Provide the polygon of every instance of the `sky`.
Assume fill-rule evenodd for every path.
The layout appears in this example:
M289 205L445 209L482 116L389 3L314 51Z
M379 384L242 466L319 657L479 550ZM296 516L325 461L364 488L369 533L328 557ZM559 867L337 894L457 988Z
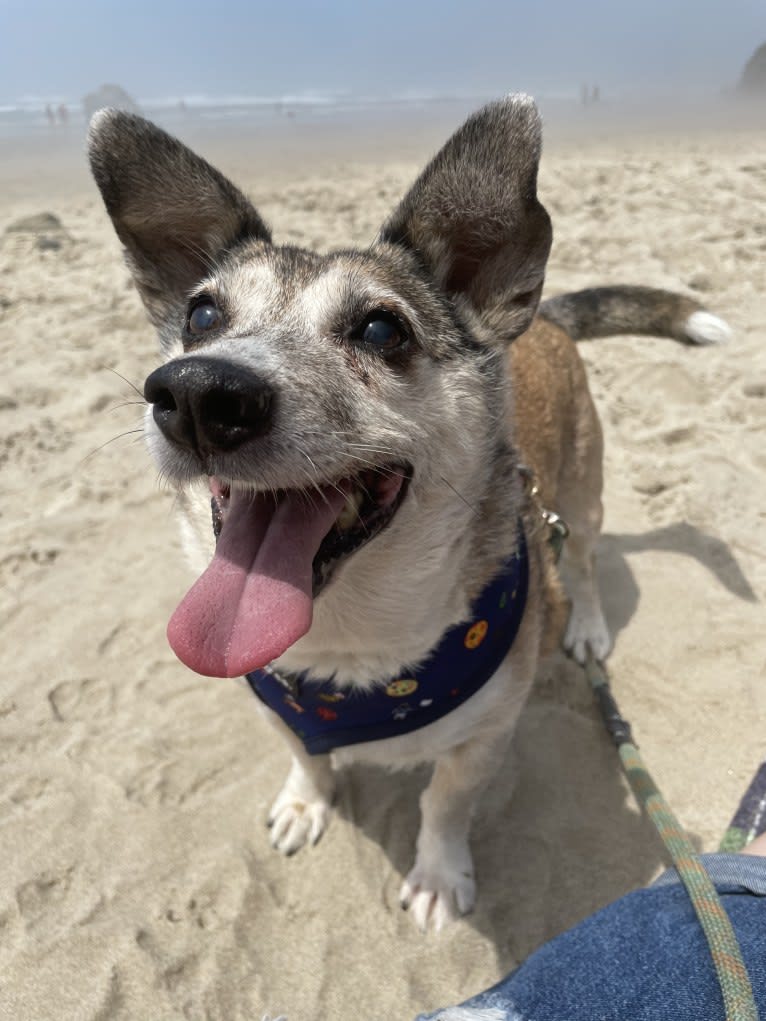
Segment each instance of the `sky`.
M719 91L736 83L746 59L766 37L766 0L602 0L471 0L388 0L384 3L355 0L326 0L322 4L296 0L120 0L0 0L0 105L26 96L55 97L76 101L103 82L117 82L138 99L202 94L279 96L326 92L381 97L414 94L487 95L521 89L542 94L577 93L581 82L598 83L604 93Z

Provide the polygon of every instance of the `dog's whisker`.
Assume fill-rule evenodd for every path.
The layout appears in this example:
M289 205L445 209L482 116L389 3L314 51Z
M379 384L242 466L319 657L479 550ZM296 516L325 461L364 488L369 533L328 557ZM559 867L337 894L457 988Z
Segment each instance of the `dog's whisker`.
M182 494L180 490L177 489L173 496L171 503L171 513L176 513L178 509Z
M298 449L301 454L309 463L314 473L313 477L317 477L319 473L316 465L308 453L299 446L298 445Z
M315 474L311 475L306 469L302 469L302 473L307 477L310 485L324 503L329 504L327 497L322 491L317 479L319 473L316 466L308 453L299 447L299 452L304 456L311 466ZM333 483L330 484L339 492L341 492L338 486ZM314 503L310 503L310 506L314 507ZM308 492L305 495L310 496Z
M139 427L131 430L127 430L107 440L91 451L78 463L82 466L103 449L116 441L132 435L143 433L143 428Z
M356 443L348 443L347 446L352 449L359 450L363 450L371 454L377 455L398 456L398 452L388 448L383 448L375 446Z
M332 488L341 495L345 496L347 495L334 480L325 481L321 479L319 470L309 454L298 445L298 450L311 466L313 470L313 474L309 473L307 469L301 469L301 474L306 477L310 485L324 502L328 503L327 497L322 490L322 486ZM364 463L372 465L372 463L365 460L354 455L349 455Z
M182 485L176 477L165 470L159 469L157 476L158 487L163 490L172 490L178 493L181 485Z
M359 455L348 453L345 455L353 460L358 462L371 468L371 469L378 470L383 473L387 470L379 467L377 463Z
M146 403L143 392L130 380L117 370L109 366L101 364L100 367L103 371L108 371L119 377L124 382L133 389L140 398L142 405Z
M133 401L124 401L109 408L103 409L106 413L110 414L114 412L128 407L145 406L145 402Z
M479 516L479 510L451 483L442 475L438 476L458 498L476 515Z
M179 239L181 247L200 260L207 271L211 274L215 272L217 268L217 264L209 254L199 245L187 237Z

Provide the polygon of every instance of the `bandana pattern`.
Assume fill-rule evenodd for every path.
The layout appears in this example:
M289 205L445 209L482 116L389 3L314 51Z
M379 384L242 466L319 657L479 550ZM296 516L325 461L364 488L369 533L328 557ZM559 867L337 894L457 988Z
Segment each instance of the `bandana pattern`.
M309 754L325 754L336 748L406 734L438 720L473 696L497 670L511 647L521 625L527 597L529 568L526 543L521 528L519 548L475 601L470 620L449 629L432 652L419 665L366 691L336 685L333 680L308 680L305 674L287 674L268 667L249 673L245 678L256 696L280 717L303 742Z

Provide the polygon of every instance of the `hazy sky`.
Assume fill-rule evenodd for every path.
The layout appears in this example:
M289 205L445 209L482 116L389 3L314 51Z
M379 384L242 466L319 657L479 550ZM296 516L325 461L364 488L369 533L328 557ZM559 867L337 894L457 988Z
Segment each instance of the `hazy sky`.
M0 104L25 96L61 96L74 101L103 82L117 82L138 98L196 94L284 95L319 90L386 96L411 92L499 93L513 89L576 92L581 81L598 82L604 90L718 89L736 83L745 60L766 37L766 0L642 0L638 2L579 0L480 0L452 3L447 0L389 0L385 3L345 0L310 3L297 0L205 0L0 0Z

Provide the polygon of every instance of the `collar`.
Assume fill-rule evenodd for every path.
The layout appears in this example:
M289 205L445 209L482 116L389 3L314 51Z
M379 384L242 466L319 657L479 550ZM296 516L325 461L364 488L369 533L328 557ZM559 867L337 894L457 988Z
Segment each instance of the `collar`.
M418 666L365 691L337 686L332 679L310 681L305 674L287 674L269 666L250 673L245 677L254 694L283 720L302 741L309 754L325 754L339 747L406 734L436 721L466 701L491 678L509 651L520 627L527 599L529 568L526 540L519 524L520 546L485 588L473 605L470 620L450 628L432 651Z

